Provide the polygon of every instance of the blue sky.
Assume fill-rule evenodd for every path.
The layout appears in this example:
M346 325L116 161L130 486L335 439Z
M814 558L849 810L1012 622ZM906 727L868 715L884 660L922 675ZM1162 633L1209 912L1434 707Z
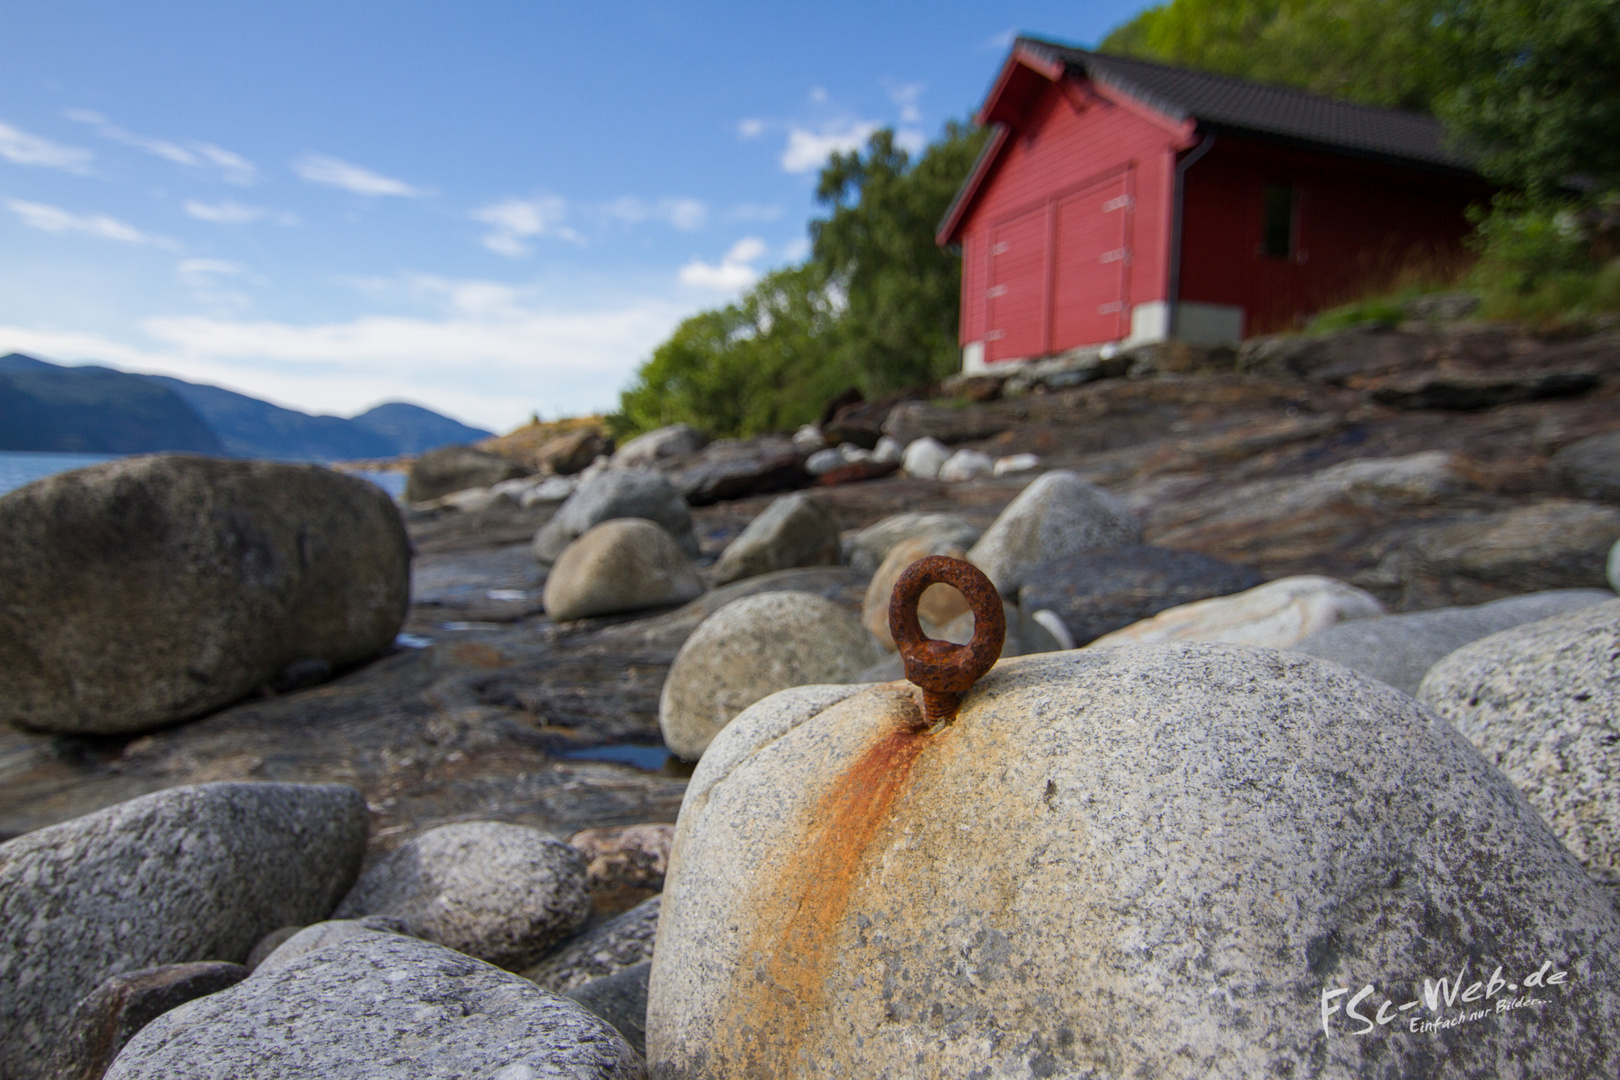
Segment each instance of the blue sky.
M348 415L386 400L409 400L492 429L612 407L636 368L683 317L730 300L764 270L803 258L817 172L829 151L859 144L874 127L891 126L916 147L977 107L1016 30L1090 44L1145 5L1137 3L440 3L6 0L0 22L8 62L0 95L0 354L15 350L65 363L96 361L222 385L307 411Z

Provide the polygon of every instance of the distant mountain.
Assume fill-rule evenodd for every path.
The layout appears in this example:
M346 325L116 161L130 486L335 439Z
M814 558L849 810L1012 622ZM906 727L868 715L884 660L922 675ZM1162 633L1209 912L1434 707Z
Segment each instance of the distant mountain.
M135 375L93 366L58 366L15 353L0 359L0 449L77 451L118 453L163 450L190 450L246 457L315 461L395 457L451 443L476 441L492 434L411 404L382 404L352 419L293 411L236 392L166 376Z
M389 402L375 407L352 418L353 424L390 438L399 448L398 453L418 454L443 445L475 442L489 437L494 433L466 425L419 406L401 402Z
M0 449L93 453L132 453L162 451L225 452L224 444L197 410L172 389L141 377L98 366L60 367L15 353L0 358Z

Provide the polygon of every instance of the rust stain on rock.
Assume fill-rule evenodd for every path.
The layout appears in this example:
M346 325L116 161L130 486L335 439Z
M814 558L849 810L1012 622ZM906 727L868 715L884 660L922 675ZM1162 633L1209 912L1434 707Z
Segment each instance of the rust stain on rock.
M823 793L800 823L805 855L781 880L765 883L770 892L750 908L758 914L751 942L742 955L756 962L739 972L732 997L730 1028L737 1035L730 1053L717 1047L745 1077L782 1077L801 1072L817 1076L816 1063L804 1057L806 1039L822 1024L827 1001L827 980L834 961L838 930L845 918L850 896L867 863L868 849L907 789L914 761L939 736L926 733L916 700L905 684L892 684L888 703L873 702L873 712L888 706L882 733Z

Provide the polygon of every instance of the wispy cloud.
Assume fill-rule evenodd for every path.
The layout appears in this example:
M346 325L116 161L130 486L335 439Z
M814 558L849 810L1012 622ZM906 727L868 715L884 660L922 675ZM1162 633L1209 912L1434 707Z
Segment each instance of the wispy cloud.
M241 277L248 274L248 268L242 263L226 260L207 258L190 258L179 261L176 270L179 277L189 285L198 286L211 285L221 277Z
M102 113L85 109L70 109L65 112L69 119L91 126L101 137L141 150L153 156L187 168L216 171L221 178L233 184L246 185L253 183L257 176L257 167L245 157L210 143L198 141L178 142L137 134L113 124Z
M738 121L737 128L739 137L744 140L750 140L759 136L765 129L765 122L757 118L746 118Z
M752 285L759 277L759 271L752 265L766 253L765 242L758 237L746 237L736 242L726 253L718 265L694 259L679 269L678 279L682 284L725 293L740 291Z
M415 186L333 157L317 154L306 154L293 162L291 166L296 175L310 183L336 188L367 197L421 197L429 194L428 189Z
M422 277L395 284L434 309L406 316L363 316L344 321L304 325L277 320L216 316L166 316L146 319L126 338L0 324L0 350L73 361L96 360L132 370L159 372L224 386L311 412L351 414L384 400L408 399L499 431L519 425L533 410L574 415L610 407L636 368L691 308L666 298L629 296L611 305L564 305L546 299L553 291L473 280Z
M188 199L184 205L185 213L192 218L210 223L224 225L247 224L262 220L271 219L282 225L296 225L298 220L295 214L273 211L266 208L244 205L228 200L211 203Z
M649 201L632 196L625 196L602 205L601 210L607 217L626 224L638 224L649 221L661 222L682 231L694 231L703 227L708 217L708 208L703 202L690 198L667 197Z
M927 84L921 82L887 86L891 101L899 108L899 118L902 123L915 124L921 122L921 114L917 103Z
M578 244L584 244L583 236L564 222L569 212L566 201L557 195L539 195L529 199L510 199L487 205L473 211L470 216L476 221L491 226L491 231L482 237L483 246L495 253L514 258L528 254L531 250L530 239L553 237Z
M818 86L813 86L808 93L808 99L813 103L822 104L828 101L828 92L824 87Z
M6 123L0 123L0 158L15 164L54 168L78 174L87 173L89 161L94 157L90 151L64 146L31 134Z
M79 234L126 243L151 245L174 250L179 246L171 239L146 232L109 216L98 214L79 214L46 204L12 199L5 204L26 226L55 234Z
M235 285L241 283L264 285L263 280L253 273L242 263L227 260L207 258L188 258L180 261L176 267L177 276L192 290L193 299L203 305L233 313L243 311L251 306L251 298Z
M787 147L781 157L781 167L788 173L804 173L820 169L834 152L844 153L861 148L880 125L875 123L847 121L823 126L818 132L796 127L790 129Z

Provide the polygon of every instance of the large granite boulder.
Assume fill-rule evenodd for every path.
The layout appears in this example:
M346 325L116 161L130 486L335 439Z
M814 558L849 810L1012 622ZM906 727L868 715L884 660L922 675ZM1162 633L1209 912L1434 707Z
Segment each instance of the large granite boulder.
M1263 576L1251 569L1198 554L1145 546L1133 546L1081 552L1038 565L1031 571L1018 594L1019 605L1027 611L1052 610L1078 646L1174 606L1246 590L1264 583Z
M656 936L662 896L654 896L603 923L568 943L522 974L544 989L564 993L593 981L650 961Z
M942 513L908 512L884 518L857 533L846 542L845 561L853 568L870 573L876 571L894 546L906 540L939 541L949 548L968 549L980 538L983 531L961 517Z
M685 603L706 591L696 566L667 531L650 521L638 518L616 518L593 526L561 552L545 581L544 594L545 611L555 622Z
M840 564L842 555L839 527L835 519L819 502L805 494L795 493L778 498L748 524L744 530L723 552L713 571L715 584L720 585L778 570L807 566Z
M593 463L598 457L612 452L612 440L594 428L582 428L550 439L539 448L535 455L535 460L543 472L558 475L572 475L582 471Z
M1620 899L1620 758L1615 751L1620 739L1620 599L1505 630L1462 647L1432 666L1418 688L1418 699L1452 724L1517 786L1594 879Z
M405 497L409 502L424 502L470 488L488 488L503 481L529 475L530 470L510 459L465 445L453 445L430 450L420 455L412 464L407 479Z
M592 527L605 521L622 518L643 518L666 530L686 554L695 558L699 550L686 502L662 474L647 469L608 469L586 477L546 524L535 535L533 549L536 560L545 565L553 564L567 547Z
M1306 638L1342 621L1383 616L1384 609L1370 593L1332 578L1316 575L1302 575L1278 579L1241 592L1168 608L1151 617L1093 640L1086 648L1101 649L1163 641L1215 641L1276 648L1290 648Z
M457 823L434 828L401 845L367 870L334 913L340 920L382 915L403 919L409 933L514 971L531 965L550 948L579 929L590 915L584 857L578 850L532 827L486 821Z
M249 957L247 964L254 974L266 974L284 967L305 954L341 942L378 933L407 934L408 930L405 920L386 916L370 916L360 919L330 919L302 928L282 928L294 931L260 957L256 955L278 935L273 934L259 943Z
M33 831L0 845L0 1075L12 1080L40 1078L46 1058L64 1037L74 1005L113 975L164 965L204 961L241 962L258 939L274 928L324 919L354 880L367 842L367 810L360 792L347 786L256 783L214 783L156 792L74 820Z
M692 762L701 757L710 740L736 715L756 701L779 690L798 685L843 682L882 659L882 651L853 614L817 595L799 592L772 592L741 598L715 612L688 637L674 660L660 695L659 722L666 744L676 756Z
M366 659L392 644L408 608L410 548L398 511L380 487L321 467L168 455L129 458L52 476L0 497L0 721L59 734L115 734L148 730L199 716L267 686L305 680Z
M1002 512L969 551L969 560L981 569L1004 597L1013 598L1036 565L1087 549L1125 546L1140 543L1140 530L1125 505L1118 498L1072 472L1061 470L1044 474L1029 485Z
M1549 466L1554 476L1573 492L1583 498L1620 503L1620 431L1613 431L1581 439L1562 448L1552 456Z
M412 1080L458 1080L475 1077L497 1080L646 1080L642 1061L617 1032L573 1002L540 989L525 979L444 947L407 937L376 934L308 953L287 966L165 1013L132 1039L106 1075L108 1080L305 1080L309 1078L408 1077Z
M1302 655L1205 643L1175 643L1100 653L1081 651L1004 661L969 691L954 721L929 733L907 686L803 687L763 700L718 735L692 778L682 807L649 986L646 1047L654 1075L683 1077L935 1076L1228 1078L1437 1076L1471 1078L1616 1075L1620 1060L1620 914L1508 782L1455 732L1405 695L1340 667Z
M1518 625L1585 608L1615 598L1608 590L1572 589L1534 593L1470 607L1455 607L1352 620L1327 627L1305 638L1292 648L1325 659L1333 660L1413 695L1430 667L1455 650L1478 639Z
M676 424L646 432L627 441L614 452L611 463L617 468L644 468L655 467L700 451L709 443L706 435L687 424Z

